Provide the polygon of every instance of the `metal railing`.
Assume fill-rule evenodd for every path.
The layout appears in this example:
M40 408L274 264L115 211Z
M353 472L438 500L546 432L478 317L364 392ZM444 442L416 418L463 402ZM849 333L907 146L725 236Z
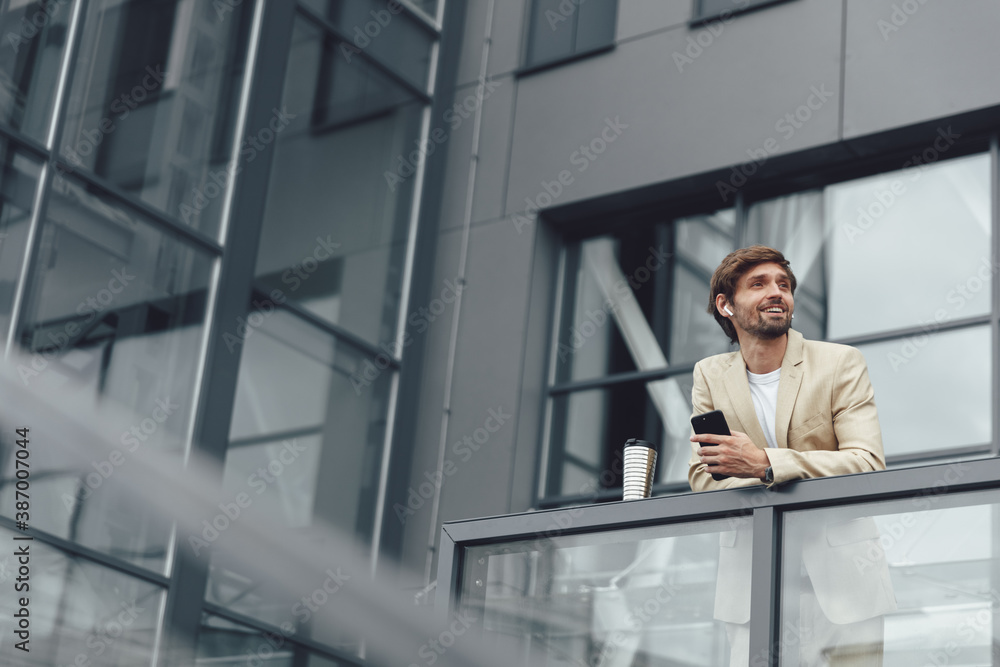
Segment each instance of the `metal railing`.
M892 578L906 590L893 621L898 628L921 614L927 618L927 606L942 588L955 589L932 618L965 618L964 614L978 614L979 621L939 623L942 647L924 646L930 639L911 638L896 647L897 656L905 654L931 664L942 655L952 664L980 664L982 650L991 650L994 637L1000 637L1000 594L990 594L1000 587L1000 505L1000 459L988 458L894 470L797 481L769 489L761 486L540 511L447 523L442 526L438 576L437 612L439 625L463 610L499 608L498 595L489 592L489 555L531 554L531 563L552 560L550 552L581 545L666 538L705 524L705 532L724 532L743 522L752 534L750 554L750 592L749 647L752 665L777 665L790 640L780 630L795 618L791 607L782 619L782 591L800 572L796 543L785 543L813 519L878 516L881 534L871 541L873 558L889 556ZM973 523L959 531L980 545L972 550L953 545L958 552L935 564L936 572L930 584L913 552L943 552L950 540L940 536L957 534L955 515ZM559 619L538 617L538 608L524 613L537 615L527 623L536 639L545 633L538 628ZM968 571L971 562L981 574L975 580L954 581L955 572ZM977 640L966 645L947 638L956 633L969 636L975 628ZM913 607L915 580L920 584L919 607ZM580 664L613 664L596 660L577 657ZM799 664L787 649L783 664ZM807 518L790 529L787 517ZM479 628L487 637L497 628L484 627L480 617ZM529 606L530 592L520 598L522 608ZM807 516L792 514L810 510L820 510ZM866 563L859 562L859 582Z

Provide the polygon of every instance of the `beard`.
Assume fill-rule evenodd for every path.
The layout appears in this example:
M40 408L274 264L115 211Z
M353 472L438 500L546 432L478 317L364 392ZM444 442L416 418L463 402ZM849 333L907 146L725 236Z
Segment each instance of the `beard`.
M745 332L763 340L772 340L787 334L791 324L791 312L786 312L782 318L773 318L761 311L753 308L737 306L735 321Z

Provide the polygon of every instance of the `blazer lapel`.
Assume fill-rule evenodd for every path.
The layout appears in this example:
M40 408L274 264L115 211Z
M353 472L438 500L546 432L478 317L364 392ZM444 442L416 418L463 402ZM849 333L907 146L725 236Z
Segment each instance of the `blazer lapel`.
M762 448L767 446L767 441L759 422L750 392L746 372L746 365L741 352L737 351L733 356L733 360L725 375L725 385L741 428L736 429L745 432L756 445Z
M777 446L781 448L788 448L787 438L790 419L802 378L803 338L801 334L793 329L789 329L786 351L782 362L776 409L775 424L775 434Z

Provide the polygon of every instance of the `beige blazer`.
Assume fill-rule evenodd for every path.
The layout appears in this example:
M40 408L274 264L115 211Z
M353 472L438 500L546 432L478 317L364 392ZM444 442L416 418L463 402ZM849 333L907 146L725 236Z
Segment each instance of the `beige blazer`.
M787 347L782 364L777 401L775 435L778 447L766 450L775 476L773 486L792 480L885 469L883 446L876 408L864 358L855 347L806 340L796 330L789 330ZM835 623L857 622L895 609L895 600L877 529L872 518L864 517L825 526L806 537L802 547L802 560L823 612ZM695 366L692 395L693 415L716 409L723 411L730 429L746 433L758 447L767 448L766 439L757 418L749 388L744 359L739 351L706 358ZM747 623L750 615L750 530L736 530L722 534L715 618L734 623ZM698 443L693 443L688 478L694 492L764 484L758 479L730 478L716 482L698 458ZM856 567L858 562L869 563L869 567Z

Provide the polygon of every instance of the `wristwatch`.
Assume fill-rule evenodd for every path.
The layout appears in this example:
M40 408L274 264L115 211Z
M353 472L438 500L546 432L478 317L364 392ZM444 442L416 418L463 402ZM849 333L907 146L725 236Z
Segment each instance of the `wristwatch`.
M764 477L764 481L766 484L770 484L774 482L774 478L773 469L770 465L766 469Z

